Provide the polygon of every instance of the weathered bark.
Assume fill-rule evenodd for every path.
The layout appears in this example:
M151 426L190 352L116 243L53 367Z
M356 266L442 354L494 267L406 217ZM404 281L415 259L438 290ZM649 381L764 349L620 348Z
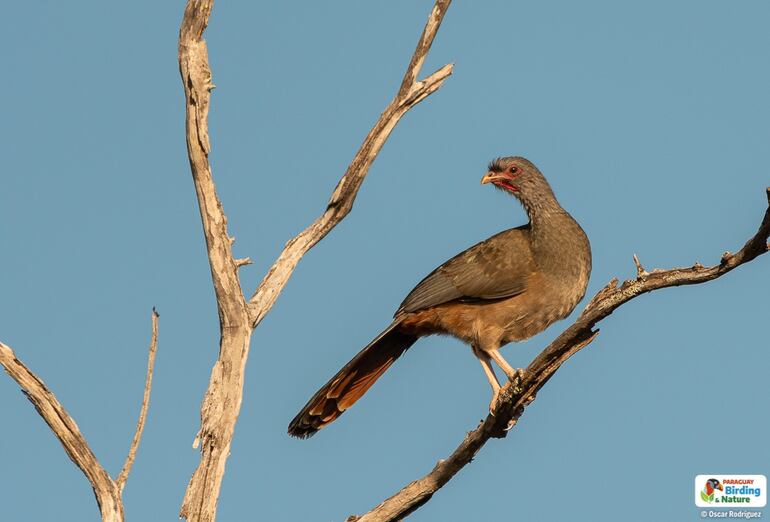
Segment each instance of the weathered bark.
M213 87L205 42L202 38L214 0L189 0L181 24L179 40L179 65L186 98L186 131L189 160L198 199L220 319L220 349L201 408L201 426L194 444L201 447L201 459L188 485L179 516L195 522L215 520L218 498L242 399L245 367L251 333L272 307L303 255L331 231L351 210L359 189L371 165L397 123L407 111L439 88L452 71L452 65L446 65L422 81L417 81L420 70L451 0L437 0L396 95L370 131L333 193L324 213L299 235L289 241L251 298L247 303L239 282L238 269L251 261L234 259L231 250L232 241L227 232L227 220L213 182L208 156L210 149L207 119L211 91Z
M463 441L447 459L439 461L431 472L411 483L362 516L350 515L348 522L388 522L402 519L423 505L458 472L469 463L490 438L503 438L516 423L526 407L535 399L537 391L547 382L565 361L591 342L600 332L593 327L623 304L640 295L662 288L703 283L720 277L770 250L770 246L767 242L770 235L770 188L767 188L768 206L758 231L736 254L724 253L719 264L709 267L696 263L692 267L646 272L635 255L634 260L637 270L637 279L626 281L618 287L616 278L593 297L575 323L570 326L537 356L528 366L523 379L510 382L501 389L494 415L490 415L475 429L467 434Z

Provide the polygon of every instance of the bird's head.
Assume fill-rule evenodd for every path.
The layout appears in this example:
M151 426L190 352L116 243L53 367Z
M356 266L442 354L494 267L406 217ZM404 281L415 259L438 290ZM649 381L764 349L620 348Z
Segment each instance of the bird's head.
M488 167L488 171L481 179L482 184L492 183L496 187L513 195L521 201L529 210L535 202L553 200L553 193L547 181L535 165L523 157L504 157L493 160Z

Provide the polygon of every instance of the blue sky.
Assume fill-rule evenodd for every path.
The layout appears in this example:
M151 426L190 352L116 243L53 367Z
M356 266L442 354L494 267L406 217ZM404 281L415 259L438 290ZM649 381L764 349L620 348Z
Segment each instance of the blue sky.
M595 259L589 296L613 277L632 278L634 252L648 268L716 263L724 250L736 251L754 232L766 207L770 134L769 5L759 0L662 2L457 2L451 6L423 72L454 62L456 71L443 88L404 117L375 163L349 218L305 257L274 309L253 336L244 401L220 501L219 520L329 521L364 512L443 459L486 412L490 388L468 348L450 338L421 339L344 417L307 442L288 438L285 426L312 393L387 324L402 297L431 269L459 251L500 230L526 222L519 204L478 182L490 158L520 154L536 162L591 239ZM184 144L183 97L176 62L176 37L184 3L140 1L130 3L37 1L9 3L0 22L4 74L0 128L4 165L0 184L0 336L50 387L69 410L107 470L117 476L131 439L141 398L152 305L162 314L155 383L145 437L124 495L128 520L174 520L198 454L190 447L198 426L200 401L218 348L216 310ZM770 391L767 331L770 258L764 257L708 285L659 291L626 304L601 324L602 334L549 382L507 439L494 442L410 520L694 520L693 476L704 473L761 473L770 472L770 421L763 411ZM330 3L218 2L207 35L215 85L210 118L213 171L240 257L250 256L255 264L241 271L244 290L250 294L286 241L316 217L363 137L394 94L431 6L430 1L348 2ZM0 449L0 499L5 520L99 520L90 487L10 378L0 380L3 433ZM525 366L568 322L503 352L513 365Z

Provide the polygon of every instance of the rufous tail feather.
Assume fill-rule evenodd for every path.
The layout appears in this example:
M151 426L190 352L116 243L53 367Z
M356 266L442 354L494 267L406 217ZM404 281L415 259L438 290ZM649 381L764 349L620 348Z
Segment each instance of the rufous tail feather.
M399 321L395 321L380 334L339 371L336 375L317 392L289 424L288 433L294 437L307 438L313 435L320 429L332 422L364 395L373 384L390 366L399 357L417 340L416 336L404 333L399 330Z

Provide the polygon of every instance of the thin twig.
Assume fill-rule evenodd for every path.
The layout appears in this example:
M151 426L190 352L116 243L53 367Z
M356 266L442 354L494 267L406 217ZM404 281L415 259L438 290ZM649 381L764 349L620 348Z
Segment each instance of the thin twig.
M411 483L370 511L361 516L350 516L347 521L368 522L388 522L402 519L424 504L463 467L468 464L490 438L503 438L513 426L540 389L567 359L589 344L599 333L593 327L624 303L640 295L657 289L675 286L697 284L715 279L767 252L770 248L767 242L770 237L770 187L767 191L768 206L758 231L736 254L725 254L718 265L706 267L696 262L692 267L657 270L618 286L615 278L594 296L578 319L537 356L527 367L524 379L507 383L501 390L494 416L490 415L474 430L469 433L458 447L447 459L439 461L430 473ZM644 271L639 262L635 258L638 274Z
M149 405L157 347L158 329L158 321L159 315L153 307L152 314L152 332L149 350L147 370L142 403L137 425L126 460L120 473L115 482L119 491L122 492L125 486L126 481L134 463L137 451L142 435L146 420Z

